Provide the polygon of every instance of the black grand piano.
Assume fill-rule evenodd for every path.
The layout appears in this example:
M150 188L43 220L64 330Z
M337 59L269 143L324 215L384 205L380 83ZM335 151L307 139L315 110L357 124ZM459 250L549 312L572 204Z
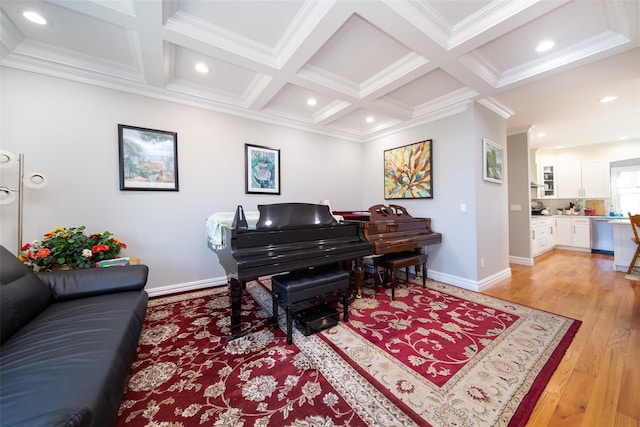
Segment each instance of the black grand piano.
M231 309L231 339L241 336L241 296L247 282L264 276L335 263L350 263L355 265L353 271L357 289L361 289L364 278L363 257L371 255L373 251L372 244L363 237L361 226L358 222L339 223L332 215L328 206L302 203L283 203L281 204L258 205L259 217L255 227L249 227L241 205L237 209L232 226L224 227L221 246L211 248L217 253L220 263L225 270L230 289Z

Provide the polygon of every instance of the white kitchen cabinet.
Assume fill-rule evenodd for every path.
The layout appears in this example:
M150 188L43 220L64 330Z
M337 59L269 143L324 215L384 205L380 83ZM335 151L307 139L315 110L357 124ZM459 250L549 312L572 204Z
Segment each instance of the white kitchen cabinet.
M555 219L551 217L549 218L535 218L531 220L531 250L533 258L549 250L553 249L556 240L555 235Z
M581 165L581 172L583 191L583 198L611 198L610 170L610 166L608 161L583 161Z
M590 235L590 219L585 217L556 217L556 245L562 249L571 249L585 251L590 251L591 246Z
M539 188L539 198L556 198L556 188L555 165L542 165L540 172L540 176L537 182L542 183L543 187Z
M557 165L555 173L556 177L556 192L558 198L610 198L610 177L609 162L599 160L595 160L561 164Z

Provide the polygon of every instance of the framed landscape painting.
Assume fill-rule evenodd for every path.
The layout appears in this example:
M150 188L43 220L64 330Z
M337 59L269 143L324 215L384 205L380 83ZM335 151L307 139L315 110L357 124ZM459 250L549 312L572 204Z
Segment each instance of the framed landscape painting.
M245 144L245 193L250 194L280 194L280 150L249 144Z
M178 191L177 132L163 131L118 124L119 144L119 162L120 190L145 190L168 191Z
M385 199L404 199L433 198L432 163L432 140L427 140L384 151L384 195Z
M483 180L496 183L502 183L503 181L504 162L503 147L485 138L483 141Z

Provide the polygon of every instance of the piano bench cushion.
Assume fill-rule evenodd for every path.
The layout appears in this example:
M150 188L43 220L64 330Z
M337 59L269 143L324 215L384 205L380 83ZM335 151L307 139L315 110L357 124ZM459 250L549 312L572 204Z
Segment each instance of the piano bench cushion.
M373 259L374 265L393 270L419 265L423 264L427 262L427 255L414 252L402 252L398 253L387 254Z
M330 266L326 267L320 267L303 270L272 276L272 292L277 299L287 304L295 304L299 302L315 298L319 296L349 289L349 273L337 266Z

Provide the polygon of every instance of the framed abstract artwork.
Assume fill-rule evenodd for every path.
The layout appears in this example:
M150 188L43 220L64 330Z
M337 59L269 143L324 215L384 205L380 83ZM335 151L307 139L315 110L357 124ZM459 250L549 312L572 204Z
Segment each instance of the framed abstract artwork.
M245 193L250 194L280 194L280 150L255 145L245 144Z
M177 133L166 131L150 129L119 124L118 128L119 148L119 168L120 190L145 190L168 191L179 191L178 182Z
M483 141L483 179L490 182L499 183L503 183L504 158L503 147L485 138Z
M433 198L432 161L432 140L427 140L384 151L384 199L404 199Z

